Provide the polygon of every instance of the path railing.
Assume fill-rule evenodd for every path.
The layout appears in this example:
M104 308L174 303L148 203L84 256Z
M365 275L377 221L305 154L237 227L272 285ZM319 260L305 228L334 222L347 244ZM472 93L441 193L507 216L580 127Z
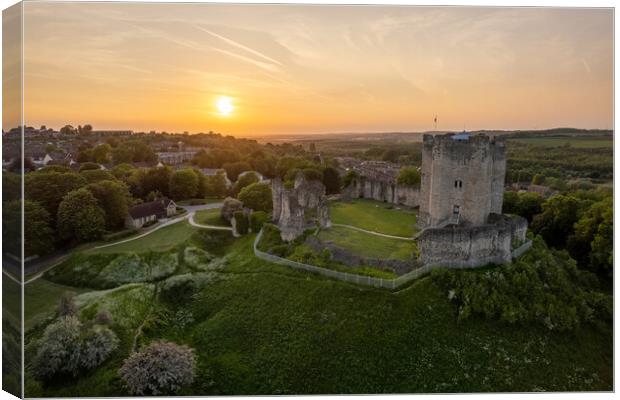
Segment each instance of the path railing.
M394 290L432 271L432 270L447 267L444 265L424 265L394 279L384 279L338 271L303 263L298 262L261 251L258 246L263 234L263 229L261 229L254 240L253 249L255 256L263 260L274 263L291 267L297 269L312 272L343 281L375 287L379 287ZM522 254L531 247L532 242L528 241L512 252L513 257L517 257ZM518 251L519 253L515 256Z

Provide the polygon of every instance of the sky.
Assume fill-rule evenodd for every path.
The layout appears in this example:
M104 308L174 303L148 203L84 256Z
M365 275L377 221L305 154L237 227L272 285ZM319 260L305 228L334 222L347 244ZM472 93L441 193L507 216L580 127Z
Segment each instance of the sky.
M26 125L56 127L91 123L95 129L132 129L137 131L200 132L213 131L240 136L307 133L421 131L433 130L435 114L439 130L514 129L541 129L555 127L611 128L613 123L613 18L612 9L504 8L375 6L90 3L25 2L24 21L24 113Z

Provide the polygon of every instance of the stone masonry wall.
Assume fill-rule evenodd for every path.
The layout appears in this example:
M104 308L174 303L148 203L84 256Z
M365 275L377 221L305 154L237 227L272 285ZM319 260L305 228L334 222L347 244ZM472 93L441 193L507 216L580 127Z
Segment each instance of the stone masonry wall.
M503 215L493 214L489 217L491 223L473 227L426 228L417 239L421 263L425 265L442 265L461 268L474 267L492 263L500 264L510 262L512 249L526 241L527 220L520 217L508 217Z
M454 210L457 205L459 212L458 222L469 225L484 225L491 213L501 213L506 162L505 153L505 139L500 137L491 137L484 135L424 135L422 165L419 226L424 227L435 227L454 218Z

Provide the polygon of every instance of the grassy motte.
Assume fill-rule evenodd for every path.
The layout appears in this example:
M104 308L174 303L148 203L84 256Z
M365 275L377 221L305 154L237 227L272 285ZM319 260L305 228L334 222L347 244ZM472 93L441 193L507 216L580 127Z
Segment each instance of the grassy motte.
M336 245L361 256L372 258L411 260L417 253L416 242L410 241L383 237L349 229L344 227L334 227L320 231L318 236L319 240L332 242Z
M415 226L416 220L416 216L415 212L404 207L397 206L372 200L360 199L344 202L340 201L330 203L330 217L333 223L349 225L368 230L390 235L410 237L416 232Z

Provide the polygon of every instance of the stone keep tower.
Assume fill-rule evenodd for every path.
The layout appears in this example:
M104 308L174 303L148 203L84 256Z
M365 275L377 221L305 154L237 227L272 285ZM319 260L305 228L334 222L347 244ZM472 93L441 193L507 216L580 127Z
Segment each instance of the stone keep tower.
M500 137L491 137L483 134L471 135L463 132L459 134L434 135L424 135L423 144L420 204L418 223L420 227L443 227L450 224L469 225L482 225L487 223L490 213L501 214L506 166L505 139Z

